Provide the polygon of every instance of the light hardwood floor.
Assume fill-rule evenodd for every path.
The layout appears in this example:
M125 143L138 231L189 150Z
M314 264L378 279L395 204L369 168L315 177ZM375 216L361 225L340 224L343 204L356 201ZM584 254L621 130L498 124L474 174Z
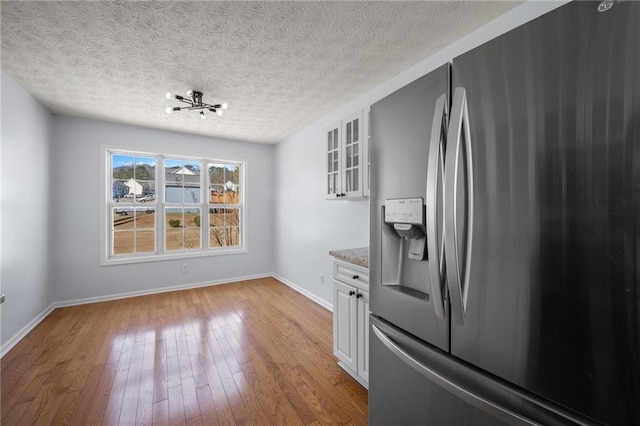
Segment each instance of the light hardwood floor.
M274 279L266 278L228 284L56 309L2 359L0 405L2 425L189 424L217 425L222 424L325 424L330 423L363 425L367 423L367 391L338 367L332 353L332 313Z

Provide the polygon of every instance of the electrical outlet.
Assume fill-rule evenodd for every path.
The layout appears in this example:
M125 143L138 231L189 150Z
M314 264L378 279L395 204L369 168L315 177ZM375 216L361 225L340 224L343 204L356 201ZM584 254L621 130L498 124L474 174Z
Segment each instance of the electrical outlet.
M320 274L319 277L320 285L324 285L324 274Z
M183 263L185 264L182 264L182 273L186 273L189 272L189 267L187 263Z

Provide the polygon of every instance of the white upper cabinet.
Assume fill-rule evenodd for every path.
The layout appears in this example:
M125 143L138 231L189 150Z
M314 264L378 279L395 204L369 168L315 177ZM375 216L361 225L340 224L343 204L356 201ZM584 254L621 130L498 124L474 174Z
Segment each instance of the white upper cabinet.
M361 198L367 195L366 185L363 178L368 169L366 156L367 150L368 129L363 122L363 111L361 110L328 127L325 132L327 149L326 164L326 194L328 199Z

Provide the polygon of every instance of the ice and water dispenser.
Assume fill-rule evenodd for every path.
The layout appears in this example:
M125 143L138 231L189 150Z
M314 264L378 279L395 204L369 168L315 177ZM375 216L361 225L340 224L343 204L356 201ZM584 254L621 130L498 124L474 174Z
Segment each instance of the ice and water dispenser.
M401 199L386 199L383 208L384 223L382 227L382 285L391 286L400 291L428 301L429 297L429 278L426 247L425 207L423 198L405 198Z

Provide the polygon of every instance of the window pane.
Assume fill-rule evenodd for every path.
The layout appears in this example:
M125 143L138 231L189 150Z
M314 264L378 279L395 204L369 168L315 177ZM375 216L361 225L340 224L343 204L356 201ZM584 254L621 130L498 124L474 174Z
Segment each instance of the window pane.
M213 204L240 204L240 191L241 187L240 183L241 166L232 164L209 164L208 168L209 174L209 202Z
M155 253L155 228L150 230L137 230L135 235L136 249L136 253Z
M238 227L230 227L229 230L229 235L228 242L229 246L239 246L240 244L240 228Z
M156 162L154 158L139 157L135 157L135 172L134 179L139 180L155 180L156 171Z
M112 175L113 179L121 180L125 180L125 181L134 177L134 156L116 155L115 153L112 157Z
M224 226L224 210L226 209L220 208L212 208L210 209L209 210L209 223L210 227L223 226Z
M133 253L134 239L134 231L122 231L118 230L113 232L113 255L131 254Z
M225 202L229 204L239 204L240 200L240 166L236 165L227 165L225 172Z
M200 209L194 208L186 208L184 214L184 249L201 249L200 236L200 224L201 218L200 213Z
M238 246L240 239L240 208L215 208L209 210L210 227L209 234L209 241L210 247Z
M183 250L183 232L182 228L171 228L166 230L165 231L165 250L170 251Z
M200 236L200 209L194 208L167 208L165 211L165 244L166 250L197 249L201 249Z
M226 227L214 227L210 229L209 235L210 241L209 243L210 247L223 247L227 246L227 236L225 231Z
M149 206L147 207L139 207L135 209L135 229L155 229L155 206Z
M200 203L200 163L196 161L185 161L173 159L165 159L165 201L168 203Z
M165 249L169 251L174 250L182 250L184 245L183 242L183 231L184 221L182 208L167 208L165 211Z

